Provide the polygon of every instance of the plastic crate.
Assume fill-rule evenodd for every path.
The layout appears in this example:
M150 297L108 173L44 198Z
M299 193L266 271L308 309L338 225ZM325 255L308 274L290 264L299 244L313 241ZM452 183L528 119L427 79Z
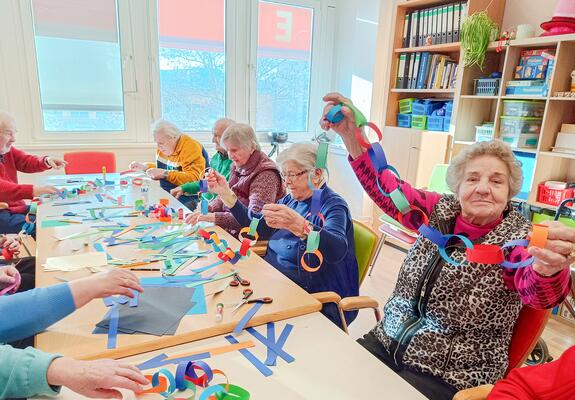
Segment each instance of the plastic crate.
M526 117L542 117L544 112L545 106L545 101L521 100L503 100L503 115L507 116Z
M526 133L536 134L540 133L542 124L542 118L530 117L523 117L501 116L501 122L500 133L503 134L509 135L528 134Z
M448 101L446 104L445 109L446 109L445 113L445 117L447 118L451 118L452 113L453 109L453 101Z
M427 117L427 130L434 131L443 131L444 129L444 122L445 118L442 116L437 116L433 115Z
M414 98L407 98L398 101L399 111L400 114L410 114L412 111L412 105L415 100Z
M411 126L412 115L410 114L406 114L398 113L397 116L397 126L399 127L403 127L410 128Z
M450 126L451 116L447 116L447 114L444 118L443 125L443 131L448 132L450 128Z
M480 96L494 96L498 95L500 86L501 78L481 78L477 79L474 79L474 94Z
M474 127L476 128L476 134L475 138L476 142L489 141L493 139L494 124L483 124L483 125Z
M412 115L411 123L411 127L414 128L423 130L427 129L427 116L425 115Z
M501 133L500 139L504 142L509 144L511 147L518 148L536 148L539 140L539 134L511 134Z
M418 101L413 102L412 107L412 114L416 115L425 116L431 115L436 110L444 106L444 101L432 101L426 100L422 102Z
M538 184L538 190L537 201L543 203L556 206L559 206L564 199L569 198L574 196L574 191L572 188L564 189L553 189L548 187L543 183Z

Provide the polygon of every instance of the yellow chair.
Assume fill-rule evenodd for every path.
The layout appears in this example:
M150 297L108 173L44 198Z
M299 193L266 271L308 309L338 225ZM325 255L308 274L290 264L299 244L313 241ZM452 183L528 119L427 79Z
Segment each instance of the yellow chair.
M372 263L379 240L377 233L370 227L358 221L353 220L355 253L358 265L358 274L360 287L364 279L368 270L368 266ZM329 291L327 292L320 292L311 294L323 304L328 303L336 303L339 312L343 330L347 333L347 324L344 317L344 312L358 310L364 308L372 308L378 321L381 319L378 302L370 297L366 296L355 296L342 299L337 293Z

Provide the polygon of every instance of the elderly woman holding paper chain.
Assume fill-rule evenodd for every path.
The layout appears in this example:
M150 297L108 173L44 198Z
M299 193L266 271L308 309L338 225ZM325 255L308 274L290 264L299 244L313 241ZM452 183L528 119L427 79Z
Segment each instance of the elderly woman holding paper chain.
M40 395L57 395L63 385L82 395L94 398L122 398L117 388L139 391L149 382L136 368L120 361L110 360L81 361L53 354L49 354L33 348L19 349L0 344L0 395L0 399L18 397L28 397ZM0 325L0 343L13 341L36 334L83 306L93 299L116 295L134 296L131 290L142 292L138 279L131 271L113 270L108 272L95 275L50 287L34 289L26 292L0 297L0 314L2 318Z
M279 154L277 160L282 176L290 193L275 204L266 204L260 214L246 208L229 187L224 177L214 171L208 175L208 184L211 191L217 193L241 226L249 226L251 218L264 218L258 224L258 235L270 237L268 249L265 260L293 281L310 293L326 291L333 291L344 297L357 295L359 287L357 262L355 256L352 218L345 200L326 185L325 170L316 168L317 146L310 143L296 143ZM319 248L324 260L320 269L315 272L308 272L302 268L300 261L305 250L307 237L314 226L321 226ZM322 188L320 212L326 220L321 220L318 215L308 216L311 210L312 194L310 181L314 188ZM334 304L325 304L321 312L340 327L341 323L337 308ZM349 312L346 316L347 323L353 321L358 312Z
M508 365L508 349L514 325L523 304L542 309L553 307L564 299L569 289L569 266L575 259L575 230L567 228L558 223L550 223L545 248L515 248L507 258L514 263L535 256L535 263L523 268L513 269L490 263L470 262L466 260L466 249L455 240L446 246L446 252L459 266L449 265L440 255L438 246L421 234L402 264L394 291L384 308L384 317L375 328L359 340L361 344L428 397L435 399L450 399L457 390L492 382L502 377ZM498 141L476 143L463 151L453 160L448 170L447 181L454 195L443 195L413 188L409 183L399 180L388 168L376 173L369 155L361 144L351 101L338 94L329 94L323 98L327 103L320 125L326 130L332 128L341 136L350 154L350 163L364 189L378 206L391 217L398 219L398 210L391 198L383 195L399 187L409 204L419 208L421 212L408 212L402 221L408 228L416 229L424 222L423 213L429 220L428 225L444 234L464 235L475 244L503 245L511 240L524 239L529 235L532 224L511 206L510 201L520 190L522 179L521 167L508 145ZM335 104L349 104L342 108L343 120L333 125L325 117Z
M259 212L265 204L274 203L285 195L285 191L277 165L267 155L262 152L254 131L248 124L236 123L226 128L221 139L221 146L225 148L232 163L232 168L229 180L229 186L241 203L254 212ZM238 234L243 225L239 223L219 197L209 202L208 213L204 215L199 211L189 214L186 219L187 223L194 224L200 221L211 222L223 228L234 236Z

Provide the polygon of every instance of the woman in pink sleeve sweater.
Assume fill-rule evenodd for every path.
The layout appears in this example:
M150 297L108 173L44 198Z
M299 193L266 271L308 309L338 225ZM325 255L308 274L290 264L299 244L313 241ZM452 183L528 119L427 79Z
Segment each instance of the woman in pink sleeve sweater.
M494 382L504 376L508 362L508 349L514 325L523 304L536 308L550 308L563 301L569 290L569 265L575 261L575 230L567 228L558 223L551 223L545 249L516 247L507 258L514 263L534 255L536 262L524 268L511 269L495 264L484 264L466 261L466 248L457 240L448 242L446 253L461 266L454 266L444 261L436 244L421 234L403 261L394 291L384 307L384 318L358 342L430 399L450 399L457 390ZM324 130L332 128L341 136L350 154L350 163L363 188L377 205L390 216L397 218L398 211L394 203L378 189L377 179L384 192L388 193L399 187L410 204L419 208L429 219L428 225L444 234L464 235L475 244L502 245L514 239L525 239L530 233L531 223L510 206L510 201L519 191L522 181L521 167L508 145L498 141L476 143L460 153L448 168L447 181L454 195L443 195L413 188L409 183L400 180L387 169L378 174L374 169L370 157L355 137L356 128L353 111L345 105L342 110L345 119L335 125L323 118L320 123ZM328 104L324 110L324 117L336 103L352 104L349 100L338 94L329 94L323 98ZM416 230L422 222L421 214L409 212L402 223Z
M64 167L66 162L46 156L39 157L28 154L13 147L17 132L14 118L5 112L0 111L0 233L20 233L28 207L23 201L44 194L52 194L58 192L54 186L41 186L18 184L17 172L32 173L41 172L51 168L59 169Z

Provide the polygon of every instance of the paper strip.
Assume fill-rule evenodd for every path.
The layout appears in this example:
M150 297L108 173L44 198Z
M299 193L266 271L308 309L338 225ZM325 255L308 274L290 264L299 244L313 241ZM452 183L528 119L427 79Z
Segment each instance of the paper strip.
M264 303L254 303L254 304L246 313L242 318L233 331L234 334L239 334L245 327L249 322L253 316L257 313Z
M269 367L264 364L258 359L249 350L245 349L240 349L239 352L249 361L266 377L270 376L274 373ZM231 335L225 335L225 339L229 341L230 343L235 344L240 343Z

